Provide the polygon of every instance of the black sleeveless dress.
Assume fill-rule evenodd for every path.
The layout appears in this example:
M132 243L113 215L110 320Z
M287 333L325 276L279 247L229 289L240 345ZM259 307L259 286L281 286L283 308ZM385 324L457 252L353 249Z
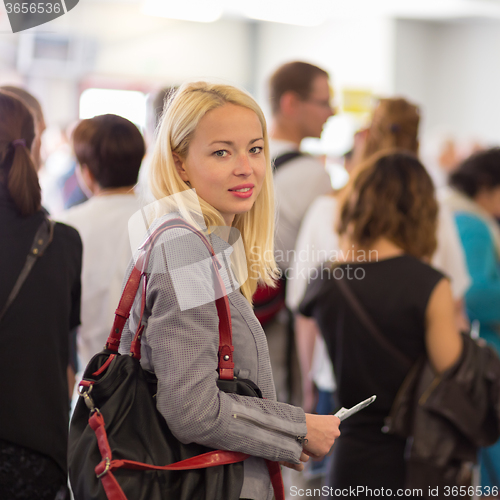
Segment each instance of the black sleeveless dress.
M336 440L328 484L333 488L363 487L368 488L391 488L396 496L396 488L404 488L405 472L404 454L405 440L386 434L382 431L385 418L389 413L393 400L408 370L374 339L357 317L339 289L335 277L343 273L346 282L378 327L391 343L415 362L425 351L425 313L430 295L438 282L443 278L443 274L408 254L381 261L343 264L336 270L326 266L315 280L311 281L299 309L302 315L315 318L325 340L334 368L337 385L337 394L340 405L348 408L373 395L377 395L377 400L370 406L344 421L341 426L341 436Z

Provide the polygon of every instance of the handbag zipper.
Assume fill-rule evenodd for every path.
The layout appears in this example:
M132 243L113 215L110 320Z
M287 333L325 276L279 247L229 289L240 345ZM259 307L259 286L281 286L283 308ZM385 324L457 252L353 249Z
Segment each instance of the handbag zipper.
M235 419L239 419L250 423L265 430L275 432L279 434L283 435L287 437L293 437L303 447L308 441L305 436L296 436L295 434L278 429L274 429L267 426L248 416L239 414L234 414L231 416Z

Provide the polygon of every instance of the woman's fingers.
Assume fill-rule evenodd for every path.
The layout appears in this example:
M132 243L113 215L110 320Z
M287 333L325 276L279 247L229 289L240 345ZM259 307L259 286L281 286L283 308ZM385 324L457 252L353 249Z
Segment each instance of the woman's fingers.
M279 464L286 467L300 472L301 471L304 469L304 464L302 463L296 464L288 462L282 461L280 461Z
M336 438L340 435L339 424L340 426L340 420L336 417L332 415L320 415L306 414L306 419L307 431L306 440L303 449L306 454L316 459L320 459L327 455L332 447Z
M316 461L322 459L322 457L304 449L304 453L312 459Z
M303 451L300 457L300 462L302 463L296 464L292 463L283 461L279 461L280 465L284 466L297 471L302 471L304 468L304 463L308 461L309 460L309 456Z

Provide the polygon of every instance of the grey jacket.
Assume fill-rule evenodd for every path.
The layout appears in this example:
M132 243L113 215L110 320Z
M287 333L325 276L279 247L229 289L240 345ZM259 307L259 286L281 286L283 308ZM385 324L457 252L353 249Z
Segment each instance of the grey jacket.
M211 237L211 242L222 266L221 273L229 294L233 334L235 375L250 379L260 387L264 400L221 392L217 387L218 317L215 304L208 250L197 236L185 229L168 229L155 245L148 270L149 274L143 323L146 327L142 342L142 368L155 372L158 379L157 407L165 418L173 434L183 443L195 442L217 449L225 449L247 453L253 456L245 461L245 474L241 497L271 500L272 494L265 459L298 463L302 448L302 440L307 432L304 410L282 403L277 403L265 335L248 302L234 286L234 279L228 266L229 259L221 254L225 249L227 256L228 244L219 238ZM133 306L130 319L124 330L121 352L127 352L139 319L141 291Z

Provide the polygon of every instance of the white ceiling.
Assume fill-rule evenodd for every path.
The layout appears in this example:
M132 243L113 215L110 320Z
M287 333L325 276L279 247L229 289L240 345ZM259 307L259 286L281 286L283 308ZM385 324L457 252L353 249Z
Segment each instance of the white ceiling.
M210 6L215 11L220 9L223 18L236 18L241 19L258 16L265 20L284 21L288 14L292 19L304 19L314 24L315 19L323 20L346 17L356 17L379 16L418 19L436 20L482 18L500 18L500 0L210 0ZM186 7L194 9L201 5L206 6L208 0L149 0L82 0L90 3L143 4L156 2L160 5L163 12L168 11L170 5L175 6L181 3Z

